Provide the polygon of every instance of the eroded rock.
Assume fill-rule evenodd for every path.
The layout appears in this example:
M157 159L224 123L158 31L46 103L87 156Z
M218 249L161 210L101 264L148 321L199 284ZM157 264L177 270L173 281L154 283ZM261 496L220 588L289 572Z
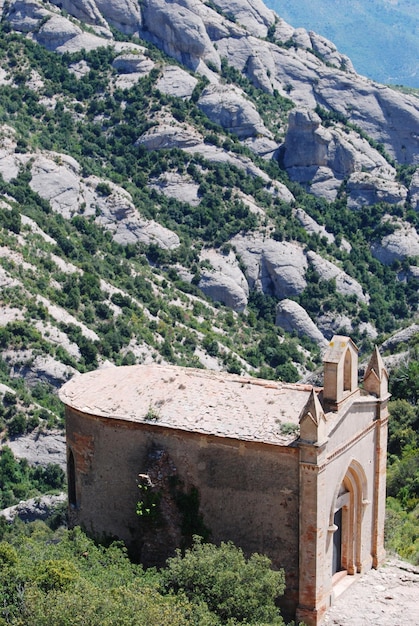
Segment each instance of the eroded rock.
M221 254L213 250L204 250L201 255L201 259L208 261L211 265L213 269L205 269L201 270L201 277L198 285L201 290L215 301L221 302L236 311L244 311L248 301L249 289L247 281L234 254L230 252L226 255Z
M293 300L285 299L278 302L276 313L276 324L288 332L295 332L300 336L307 336L322 348L327 345L327 341L316 325L311 319L305 309Z
M401 261L409 257L419 257L419 236L416 230L412 225L400 220L394 220L395 228L394 232L386 236L379 242L372 243L371 247L371 251L374 257L382 263L386 265L391 265L396 260Z
M203 112L214 122L220 125L226 130L235 134L241 139L261 135L271 138L271 134L265 127L261 118L254 105L249 100L245 99L241 91L233 86L209 85L203 92L198 101L198 105Z
M231 242L245 267L245 273L250 289L259 289L265 293L272 294L281 299L301 293L306 286L305 274L307 267L307 260L301 246L292 242L282 242L266 239L259 235L248 236L236 235Z

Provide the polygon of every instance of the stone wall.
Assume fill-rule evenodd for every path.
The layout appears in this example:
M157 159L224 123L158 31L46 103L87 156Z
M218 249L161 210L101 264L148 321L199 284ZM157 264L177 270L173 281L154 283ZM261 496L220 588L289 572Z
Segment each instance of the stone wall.
M210 531L210 540L215 543L231 540L248 554L261 552L271 557L274 568L284 567L287 579L287 597L295 607L298 587L298 517L299 450L295 447L284 447L203 435L160 427L154 423L141 424L120 420L99 418L80 413L67 407L67 444L74 457L76 484L76 504L70 511L71 524L79 524L96 537L115 536L124 540L134 557L150 565L161 565L173 549L189 539L181 530L183 507L188 505L190 495L198 492L203 525ZM139 483L159 493L161 519L149 522L136 514L136 504L145 490L138 487ZM175 506L176 496L180 493L184 495L182 507Z

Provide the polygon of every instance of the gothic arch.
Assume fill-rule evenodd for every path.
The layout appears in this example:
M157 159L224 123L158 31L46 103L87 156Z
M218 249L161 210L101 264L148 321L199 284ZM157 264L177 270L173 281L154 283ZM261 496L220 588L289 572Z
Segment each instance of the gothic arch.
M349 574L354 574L361 571L362 563L362 526L364 510L367 502L367 481L365 473L360 463L353 459L336 489L330 516L330 527L333 532L332 567L332 575L340 571L345 571Z

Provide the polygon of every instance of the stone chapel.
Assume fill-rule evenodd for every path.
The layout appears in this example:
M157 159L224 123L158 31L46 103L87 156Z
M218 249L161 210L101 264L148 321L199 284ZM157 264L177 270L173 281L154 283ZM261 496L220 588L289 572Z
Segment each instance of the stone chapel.
M268 555L274 568L285 568L286 590L282 607L285 614L312 626L319 625L342 585L356 579L356 575L383 563L388 407L388 376L377 347L367 366L361 388L358 384L358 350L350 338L334 335L324 355L324 385L320 388L169 365L139 365L105 368L76 376L62 387L59 395L66 407L69 512L71 525L80 525L95 538L116 537L124 540L131 553L145 564L160 564L186 541L185 519L191 516L205 528L212 543L231 540L248 555L256 551Z

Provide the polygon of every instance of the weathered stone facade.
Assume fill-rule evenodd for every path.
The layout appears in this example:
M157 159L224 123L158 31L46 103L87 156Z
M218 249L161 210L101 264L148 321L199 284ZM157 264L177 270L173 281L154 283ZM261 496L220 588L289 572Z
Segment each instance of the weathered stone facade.
M325 611L333 601L337 580L380 565L384 557L384 524L388 386L387 374L377 349L365 373L363 390L358 387L358 351L349 338L335 335L326 352L323 389L169 366L136 366L109 368L77 376L61 389L61 398L66 406L70 520L97 537L114 536L122 538L135 556L147 564L160 564L194 532L208 531L213 542L231 540L247 553L262 552L270 557L275 568L285 568L287 588L284 609L310 626L321 623ZM141 516L135 512L139 500Z

